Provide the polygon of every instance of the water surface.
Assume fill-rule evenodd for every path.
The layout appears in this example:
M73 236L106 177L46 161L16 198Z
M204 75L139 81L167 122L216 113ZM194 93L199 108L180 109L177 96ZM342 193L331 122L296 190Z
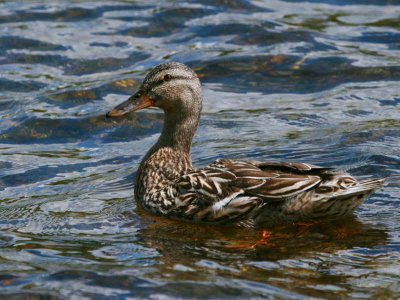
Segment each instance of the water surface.
M400 176L400 1L357 0L270 1L204 1L172 1L0 1L0 292L14 298L44 299L125 298L268 298L282 299L323 298L330 299L343 297L392 299L400 297L400 181L393 180L358 209L354 218L334 223L310 224L289 224L267 229L272 232L268 244L254 248L237 248L257 241L259 233L257 229L193 225L151 216L137 209L133 197L133 182L140 159L155 141L162 126L162 116L158 110L148 110L119 119L105 119L105 112L131 95L151 66L174 59L189 65L200 75L204 89L204 112L194 144L193 161L200 167L221 157L302 161L346 170L360 178Z

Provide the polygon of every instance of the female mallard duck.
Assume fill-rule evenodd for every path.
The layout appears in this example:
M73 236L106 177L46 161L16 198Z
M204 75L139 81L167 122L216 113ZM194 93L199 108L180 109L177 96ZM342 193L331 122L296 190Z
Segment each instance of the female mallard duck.
M182 219L213 223L238 222L263 222L280 220L299 221L321 218L336 218L348 215L368 197L376 189L382 186L384 180L376 179L359 182L347 173L336 172L331 169L303 163L249 161L221 159L204 168L198 169L192 166L191 155L191 144L199 121L202 105L201 84L195 72L181 63L171 62L157 66L146 76L138 92L108 113L107 117L116 117L151 106L162 108L165 114L163 130L158 140L143 158L137 173L135 189L135 199L147 210L154 213Z

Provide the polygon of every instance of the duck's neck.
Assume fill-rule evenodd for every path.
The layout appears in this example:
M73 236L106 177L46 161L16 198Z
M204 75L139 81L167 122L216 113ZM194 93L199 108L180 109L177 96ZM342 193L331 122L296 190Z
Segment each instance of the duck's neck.
M161 134L157 142L154 146L152 150L155 151L161 148L167 147L180 152L184 152L190 155L191 147L193 138L197 128L199 120L199 116L193 115L187 115L189 116L181 115L177 116L173 114L166 113L164 117L164 126Z
M158 188L167 185L189 171L193 169L190 155L192 141L198 124L199 118L198 116L186 118L181 114L178 118L172 115L166 114L164 120L164 127L158 140L145 156L140 165L136 178L135 195L138 200L141 200L145 194L151 193Z

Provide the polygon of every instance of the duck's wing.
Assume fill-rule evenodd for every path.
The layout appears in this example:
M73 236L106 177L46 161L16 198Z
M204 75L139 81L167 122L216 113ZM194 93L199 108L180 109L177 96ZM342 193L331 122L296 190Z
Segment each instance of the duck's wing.
M248 194L275 201L282 201L317 186L323 179L330 174L330 169L303 163L269 162L249 161L227 160L218 160L207 168L211 168L220 172L229 172L236 177L228 184L244 190Z
M228 160L219 160L205 168L194 171L184 175L175 182L176 192L175 198L177 211L186 217L209 222L217 222L239 220L247 217L258 210L266 201L282 201L315 187L322 181L322 176L317 174L324 174L328 169L306 164L294 163L264 162Z
M268 170L272 170L276 171L293 173L298 174L307 174L312 175L312 174L324 176L324 174L330 174L334 168L323 167L305 163L285 162L279 162L273 161L265 162L252 160L254 161L246 161L249 163L265 171Z

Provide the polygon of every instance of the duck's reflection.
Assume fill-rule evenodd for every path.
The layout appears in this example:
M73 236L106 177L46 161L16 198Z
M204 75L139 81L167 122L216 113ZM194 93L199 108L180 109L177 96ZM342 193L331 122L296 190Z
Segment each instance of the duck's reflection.
M238 259L261 260L273 261L302 256L306 258L317 253L333 253L337 251L355 248L371 248L388 244L388 235L384 226L367 224L356 217L352 217L338 221L286 224L278 226L268 226L260 228L245 228L226 225L222 226L187 223L150 215L139 210L139 214L145 227L139 231L137 237L144 246L156 249L160 252L162 262L169 265L180 264L190 265L197 261L207 259L222 261L228 264L233 263ZM263 242L259 243L261 231L268 231L268 237Z

